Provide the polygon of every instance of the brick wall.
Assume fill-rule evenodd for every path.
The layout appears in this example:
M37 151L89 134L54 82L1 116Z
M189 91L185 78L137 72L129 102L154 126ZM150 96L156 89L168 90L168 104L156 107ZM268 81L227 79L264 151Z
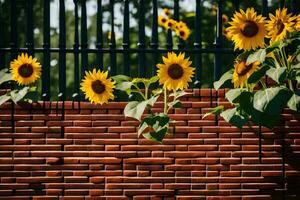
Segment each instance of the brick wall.
M258 127L247 127L242 131L213 116L202 120L202 116L209 108L217 103L229 106L224 99L224 90L215 91L209 90L192 90L193 93L184 99L183 108L173 111L172 118L177 121L173 123L173 134L167 137L161 145L142 138L137 138L136 127L138 123L130 119L125 119L122 114L125 103L112 103L102 106L82 102L79 109L77 103L65 102L64 108L64 115L62 115L62 103L39 102L40 104L16 106L13 116L15 127L12 134L10 104L3 105L0 110L0 199L153 199L260 199L300 199L300 116L288 110L284 110L282 126L276 127L273 131L263 128L261 136L261 160L259 156L259 140ZM161 109L161 104L157 103L156 110Z

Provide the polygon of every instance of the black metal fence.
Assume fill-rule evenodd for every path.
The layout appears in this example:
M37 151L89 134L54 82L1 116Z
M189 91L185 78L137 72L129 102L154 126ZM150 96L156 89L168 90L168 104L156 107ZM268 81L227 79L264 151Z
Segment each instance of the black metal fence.
M59 100L66 100L66 54L73 54L74 58L74 78L73 100L79 100L80 96L79 88L81 79L85 70L87 70L89 54L96 54L96 64L101 68L103 65L103 55L108 54L110 58L110 74L114 75L118 73L130 74L131 66L130 61L130 54L138 54L138 76L143 77L152 75L145 73L146 60L145 58L146 54L152 57L152 74L155 73L155 65L159 60L159 54L171 51L179 52L177 51L187 52L194 56L194 65L197 66L194 82L194 87L200 87L202 82L202 65L204 53L214 54L214 80L219 79L221 72L221 56L224 54L230 54L234 53L232 48L223 48L222 45L223 40L222 35L222 7L225 1L219 0L213 1L217 6L215 42L213 48L202 48L202 18L203 0L195 0L195 19L194 40L192 48L186 46L184 40L178 40L177 44L173 46L172 33L168 30L165 47L159 46L158 33L158 7L157 0L152 0L152 22L151 39L150 43L146 43L145 28L145 2L151 0L138 0L138 42L136 48L131 47L129 7L129 0L125 0L121 1L123 5L123 42L121 47L117 47L116 43L114 25L114 8L115 0L110 0L110 24L111 38L108 48L104 46L103 41L102 16L103 12L102 7L102 0L97 0L97 17L96 24L97 28L96 39L96 48L88 48L87 13L86 0L74 0L75 31L73 48L66 48L66 41L65 0L59 0L59 47L50 47L50 0L43 0L43 47L36 47L34 44L34 35L33 0L27 0L26 15L26 45L22 48L18 47L18 34L22 31L18 30L17 17L18 15L16 7L19 0L11 0L10 12L10 46L0 46L0 58L5 55L10 54L11 59L15 58L18 53L23 52L27 52L32 55L36 53L43 53L43 58L41 61L43 66L41 95L43 100L49 100L51 96L57 95L50 92L51 81L50 64L50 57L52 53L58 53L59 57L58 61L59 73L58 96ZM174 0L174 19L179 21L180 15L180 11L179 0ZM123 63L123 72L117 72L117 55L122 55ZM261 0L262 9L262 14L266 16L268 11L268 0ZM291 0L291 10L297 13L297 0ZM239 7L240 0L232 0L236 9L240 8ZM282 7L287 3L282 0L278 3ZM7 27L0 27L0 34L2 29ZM81 11L81 17L79 17L79 11Z

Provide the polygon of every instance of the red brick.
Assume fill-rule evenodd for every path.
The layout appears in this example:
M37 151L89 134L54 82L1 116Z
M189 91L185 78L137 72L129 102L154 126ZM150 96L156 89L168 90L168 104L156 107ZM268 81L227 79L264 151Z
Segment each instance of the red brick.
M123 126L121 127L109 127L108 129L108 133L121 133L132 132L136 132L136 127L128 126L129 127Z
M282 118L282 125L272 130L262 128L262 159L260 164L258 154L258 126L245 127L241 131L219 117L218 126L216 126L215 115L202 119L203 114L207 112L210 106L223 105L230 107L229 103L224 99L225 90L216 91L208 89L191 90L192 95L182 98L184 107L180 109L172 110L171 118L178 121L171 123L170 133L161 144L142 138L137 138L137 127L139 122L132 119L126 119L122 113L126 102L118 103L111 103L102 106L83 102L80 111L76 102L72 109L72 102L65 102L65 120L62 122L61 109L62 103L59 102L59 113L55 111L56 101L50 106L47 101L47 114L42 112L41 105L33 104L31 117L26 106L16 106L15 115L16 133L10 133L10 103L0 107L0 124L1 128L0 141L0 199L58 199L86 199L148 199L164 199L173 200L176 193L176 199L220 199L224 200L243 199L271 199L271 191L275 191L281 188L282 167L282 136L279 132L283 132L285 136L286 157L285 174L288 182L286 194L292 194L300 187L298 179L300 175L297 165L297 156L300 149L299 124L300 116L285 108ZM158 102L154 109L162 110L162 102ZM61 134L61 127L65 127L65 133Z

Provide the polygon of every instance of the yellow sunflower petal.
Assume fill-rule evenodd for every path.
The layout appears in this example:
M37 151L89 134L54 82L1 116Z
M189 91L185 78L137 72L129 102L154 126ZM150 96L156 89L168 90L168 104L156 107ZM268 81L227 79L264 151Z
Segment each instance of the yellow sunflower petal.
M265 18L260 15L257 15L257 14L253 8L248 8L246 11L240 10L240 12L236 12L233 17L231 22L229 22L230 26L226 29L228 36L230 36L235 45L235 49L248 50L255 49L259 47L263 47L264 45L265 29Z
M37 62L37 59L30 56L29 57L27 53L23 53L20 55L18 55L17 59L13 60L10 64L10 70L12 74L12 79L18 83L20 85L28 85L33 83L38 79L40 78L41 74L42 68L39 62Z
M277 9L275 15L271 14L269 14L270 21L269 19L267 22L266 29L268 32L267 37L270 38L271 38L271 42L278 41L283 39L286 38L288 33L294 31L294 25L296 20L296 16L291 16L291 14L287 14L287 8L282 8L284 9Z
M260 62L255 62L248 65L247 66L246 61L242 60L243 61L236 61L234 67L234 71L233 75L232 80L233 83L235 88L239 88L238 87L242 88L245 86L246 86L248 79L258 68L260 64Z
M107 78L108 74L108 72L101 72L100 70L93 69L93 70L88 72L86 71L85 73L86 75L82 81L80 85L81 85L81 89L85 94L85 98L92 102L101 104L106 103L111 99L114 99L113 90L115 86L115 82L111 81L113 80Z
M157 74L159 78L159 83L165 88L168 90L182 90L188 88L188 84L192 81L191 77L192 78L194 74L194 68L190 67L191 61L185 58L185 54L181 52L178 56L173 52L168 52L167 57L163 57L163 64L157 64L158 69Z

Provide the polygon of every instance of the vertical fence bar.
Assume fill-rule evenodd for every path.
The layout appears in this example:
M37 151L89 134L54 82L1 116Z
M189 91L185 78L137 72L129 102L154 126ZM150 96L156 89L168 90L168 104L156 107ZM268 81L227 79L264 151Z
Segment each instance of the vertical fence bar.
M17 11L16 0L11 0L11 10L10 14L11 18L10 23L10 42L11 52L10 59L13 60L17 55L17 50L18 42L17 37L18 33L17 26Z
M78 0L75 0L73 1L75 9L74 7L75 24L74 43L73 47L74 51L74 89L72 97L73 97L73 100L77 100L78 101L80 100L79 89L79 79L80 75L79 66L79 31L78 26L79 28L78 8Z
M115 52L116 46L115 34L114 27L114 5L115 1L114 0L110 0L110 4L111 22L111 37L109 45L110 49L110 74L112 75L116 75L117 70L116 67L116 50Z
M156 64L158 61L158 55L157 50L159 45L158 44L158 15L157 0L152 0L152 10L153 14L152 23L152 36L150 46L153 51L152 56L153 63L152 67L153 66L151 70L152 74L150 75L154 76L156 73Z
M17 57L17 43L18 45L17 36L18 32L17 27L17 11L16 0L12 0L11 3L11 9L10 14L11 18L10 23L10 43L11 51L10 60L12 60ZM11 101L11 132L13 133L15 132L14 113L15 106L13 101ZM14 88L14 84L12 81L10 84L11 89L13 90Z
M279 4L280 8L286 7L285 6L285 0L279 0Z
M174 50L173 49L173 42L172 33L171 29L168 29L167 31L167 35L166 48L170 51Z
M179 13L179 0L174 0L174 18L177 22L178 21L180 20ZM178 49L183 49L184 47L184 42L179 36L178 38Z
M202 53L199 52L198 49L199 51L202 47L202 42L201 27L202 27L201 23L202 19L201 14L201 0L196 0L196 8L195 27L195 36L194 49L196 50L195 57L195 62L196 72L194 86L198 88L201 87L202 67Z
M102 18L102 0L97 0L97 24L96 33L97 37L96 42L96 47L99 51L97 53L97 58L96 63L97 61L97 67L99 67L101 71L102 69L103 71L103 53L100 51L103 47L103 39Z
M292 0L291 3L291 12L294 14L299 14L300 10L300 4L299 0Z
M262 15L265 17L267 17L268 11L268 0L262 0Z
M4 27L3 22L4 21L2 15L3 11L2 4L0 4L0 35L3 34L5 29L2 27ZM5 69L5 52L0 51L0 58L3 58L1 59L0 60L0 69L1 71L4 67ZM5 38L1 37L0 38L0 48L4 47L4 41L3 39Z
M0 52L0 70L4 68L5 68L5 55L4 51L3 54L1 50ZM4 30L5 30L2 22L2 12L3 14L2 4L0 4L0 35L2 35ZM0 37L0 48L2 48L4 46L3 41L4 43L3 37Z
M214 79L215 81L219 79L221 71L221 54L219 51L222 45L222 0L218 0L217 2L218 6L217 17L216 37L215 40L215 47L217 51L216 50L214 61Z
M262 15L265 17L269 17L267 16L268 14L268 0L262 0ZM268 76L265 76L266 84L267 86L268 84ZM259 154L260 158L260 162L261 160L261 154Z
M138 56L138 73L139 77L145 77L146 73L145 72L146 65L145 67L145 51L144 53L145 47L145 15L144 0L139 0L138 13L139 18L138 25L139 29L138 40L138 47L139 51Z
M240 6L240 0L233 0L233 2L235 6L235 10L239 10Z
M50 1L48 0L44 0L43 20L43 59L42 72L43 70L42 77L42 100L45 101L49 101L50 99Z
M130 32L129 27L129 0L124 0L124 11L123 28L123 49L124 51L123 56L124 68L123 70L124 74L129 75L130 75L130 55L128 51L129 47L130 47L130 43L129 32Z
M59 3L59 96L58 94L60 102L65 100L66 80L66 50L65 52L66 44L66 35L65 16L65 4L64 0L60 0Z
M80 78L83 78L85 71L88 70L88 58L87 51L86 51L88 46L87 41L87 21L86 4L86 0L81 0L81 73L82 77Z
M31 0L27 0L27 22L26 39L26 46L30 55L34 56L34 40L33 23L33 1Z

